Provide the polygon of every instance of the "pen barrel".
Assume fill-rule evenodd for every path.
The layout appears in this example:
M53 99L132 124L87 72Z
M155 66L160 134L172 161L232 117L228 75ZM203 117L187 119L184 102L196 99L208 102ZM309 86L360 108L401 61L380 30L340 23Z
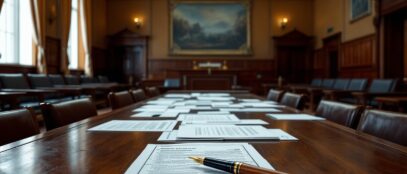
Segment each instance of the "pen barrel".
M241 164L239 168L239 170L238 174L286 174L286 173L281 172L274 170L263 168L258 167L256 166L245 164Z
M205 158L203 162L204 165L210 167L214 168L231 173L233 173L234 169L234 162L227 161L215 159L209 158Z

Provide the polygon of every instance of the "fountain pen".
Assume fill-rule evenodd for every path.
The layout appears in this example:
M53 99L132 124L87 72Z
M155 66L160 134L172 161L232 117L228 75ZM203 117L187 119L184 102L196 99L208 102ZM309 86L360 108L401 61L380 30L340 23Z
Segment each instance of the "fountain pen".
M202 157L191 156L193 157L188 157L191 159L200 164L220 170L230 173L237 174L286 174L286 173L273 170L259 167L239 162L235 162L216 159L212 158Z

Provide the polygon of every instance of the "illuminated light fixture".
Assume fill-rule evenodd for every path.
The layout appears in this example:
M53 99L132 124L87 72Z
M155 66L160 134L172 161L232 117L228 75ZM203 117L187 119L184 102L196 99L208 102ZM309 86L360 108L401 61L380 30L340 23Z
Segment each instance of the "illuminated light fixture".
M141 28L142 24L142 20L140 18L136 17L135 19L134 17L134 22L137 29L138 30Z
M280 20L280 26L282 30L283 28L283 31L286 27L288 22L288 18L285 17Z

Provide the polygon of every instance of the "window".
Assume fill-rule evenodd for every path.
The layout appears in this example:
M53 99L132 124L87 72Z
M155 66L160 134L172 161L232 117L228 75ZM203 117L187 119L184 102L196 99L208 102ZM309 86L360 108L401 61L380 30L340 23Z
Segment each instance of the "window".
M31 65L33 64L33 48L32 35L33 30L32 21L29 0L5 0L0 14L0 52L1 56L0 59L0 63L14 64Z
M78 0L72 0L72 4L71 21L70 31L68 43L68 48L69 64L69 68L72 69L78 69L78 42L79 37L78 34Z

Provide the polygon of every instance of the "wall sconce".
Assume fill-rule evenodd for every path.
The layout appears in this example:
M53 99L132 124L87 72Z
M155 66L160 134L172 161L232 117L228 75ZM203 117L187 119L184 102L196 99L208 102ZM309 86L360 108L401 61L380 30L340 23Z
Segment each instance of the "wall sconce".
M142 24L142 20L140 18L136 17L135 19L134 17L134 22L137 30L139 30L141 28Z
M280 26L283 31L286 27L288 22L288 18L285 17L281 19L280 22Z

